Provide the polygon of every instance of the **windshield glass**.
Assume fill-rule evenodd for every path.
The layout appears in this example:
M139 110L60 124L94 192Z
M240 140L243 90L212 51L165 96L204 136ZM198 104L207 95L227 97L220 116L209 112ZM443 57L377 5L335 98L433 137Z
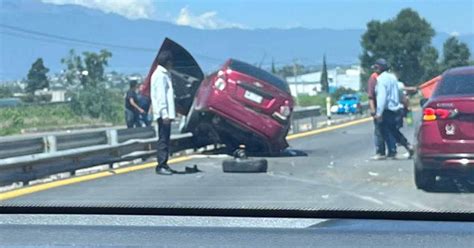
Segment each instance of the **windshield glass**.
M275 75L251 65L240 61L234 60L232 60L229 66L232 69L237 71L248 75L260 80L267 82L280 89L288 93L290 93L290 91L287 82L286 82Z
M474 73L470 74L452 75L444 76L434 95L437 96L460 95L474 95Z
M342 97L341 100L346 101L354 101L358 99L355 97Z
M460 72L474 70L474 17L472 0L439 1L435 0L278 0L232 1L210 0L116 0L0 0L0 206L132 207L154 209L176 208L301 209L385 211L474 212L474 75Z

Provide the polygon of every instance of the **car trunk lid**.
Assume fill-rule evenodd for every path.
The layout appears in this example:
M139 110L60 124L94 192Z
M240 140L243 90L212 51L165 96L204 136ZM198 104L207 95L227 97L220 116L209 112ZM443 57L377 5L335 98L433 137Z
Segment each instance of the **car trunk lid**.
M461 97L445 97L439 98L431 102L427 107L433 109L436 115L436 120L440 134L445 140L474 140L474 96L465 96Z
M200 67L190 53L179 44L168 38L166 38L162 44L158 53L156 56L144 83L145 85L143 94L149 96L149 90L151 82L151 76L157 67L157 59L160 53L164 51L170 51L173 56L173 70L171 70L171 74L175 98L176 111L183 115L187 115L190 109L194 99L194 97L204 77L204 75Z

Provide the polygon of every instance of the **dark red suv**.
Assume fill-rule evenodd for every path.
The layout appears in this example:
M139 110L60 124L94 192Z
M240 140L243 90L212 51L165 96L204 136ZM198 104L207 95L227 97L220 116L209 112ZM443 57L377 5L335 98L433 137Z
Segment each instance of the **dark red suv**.
M474 66L450 69L444 73L433 94L429 100L423 105L423 119L417 131L417 144L415 160L415 182L417 187L421 189L428 190L435 186L437 176L465 177L474 178Z
M290 119L294 104L288 85L284 80L266 71L249 64L230 58L220 69L206 77L192 55L181 46L170 39L166 39L160 48L160 52L165 50L172 51L174 62L174 69L171 71L177 112L187 117L182 132L192 132L197 146L221 143L225 144L229 151L233 151L241 145L245 145L248 152L269 154L278 153L288 147L286 139L290 126ZM148 78L150 77L157 65L153 63Z

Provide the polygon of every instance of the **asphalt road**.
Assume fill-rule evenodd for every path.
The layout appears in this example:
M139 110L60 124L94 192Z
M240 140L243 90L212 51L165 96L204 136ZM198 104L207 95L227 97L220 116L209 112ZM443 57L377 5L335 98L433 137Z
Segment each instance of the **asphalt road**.
M416 189L413 178L413 161L406 159L375 161L368 159L374 154L373 135L373 125L370 121L289 141L292 147L308 153L307 157L268 158L269 168L267 173L251 174L239 174L223 173L221 163L224 157L220 156L198 156L188 161L171 165L180 171L186 166L197 164L202 173L167 176L155 175L151 168L97 179L54 188L7 200L0 204L43 205L104 205L206 207L271 208L300 208L398 210L474 211L474 194L470 186L458 181L443 179L439 183L440 192L429 193ZM413 128L407 128L403 130L408 138L413 139ZM405 154L404 148L399 148L399 155Z

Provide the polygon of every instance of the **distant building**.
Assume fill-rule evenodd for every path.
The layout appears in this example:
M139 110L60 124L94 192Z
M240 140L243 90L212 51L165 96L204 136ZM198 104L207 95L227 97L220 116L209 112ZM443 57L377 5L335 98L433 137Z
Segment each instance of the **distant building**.
M35 94L36 95L40 96L41 95L50 95L51 97L50 103L51 102L64 102L69 100L70 99L66 99L66 93L67 91L63 89L59 89L49 90L45 89L45 90L36 91Z
M287 77L286 80L289 84L290 90L293 96L304 94L311 95L311 96L316 95L323 90L320 82L322 71L298 75L295 77ZM328 70L328 76L329 84L330 88L336 89L342 87L349 88L358 91L360 88L360 75L361 71L360 66L353 66L349 69L343 70L338 67L337 68Z

